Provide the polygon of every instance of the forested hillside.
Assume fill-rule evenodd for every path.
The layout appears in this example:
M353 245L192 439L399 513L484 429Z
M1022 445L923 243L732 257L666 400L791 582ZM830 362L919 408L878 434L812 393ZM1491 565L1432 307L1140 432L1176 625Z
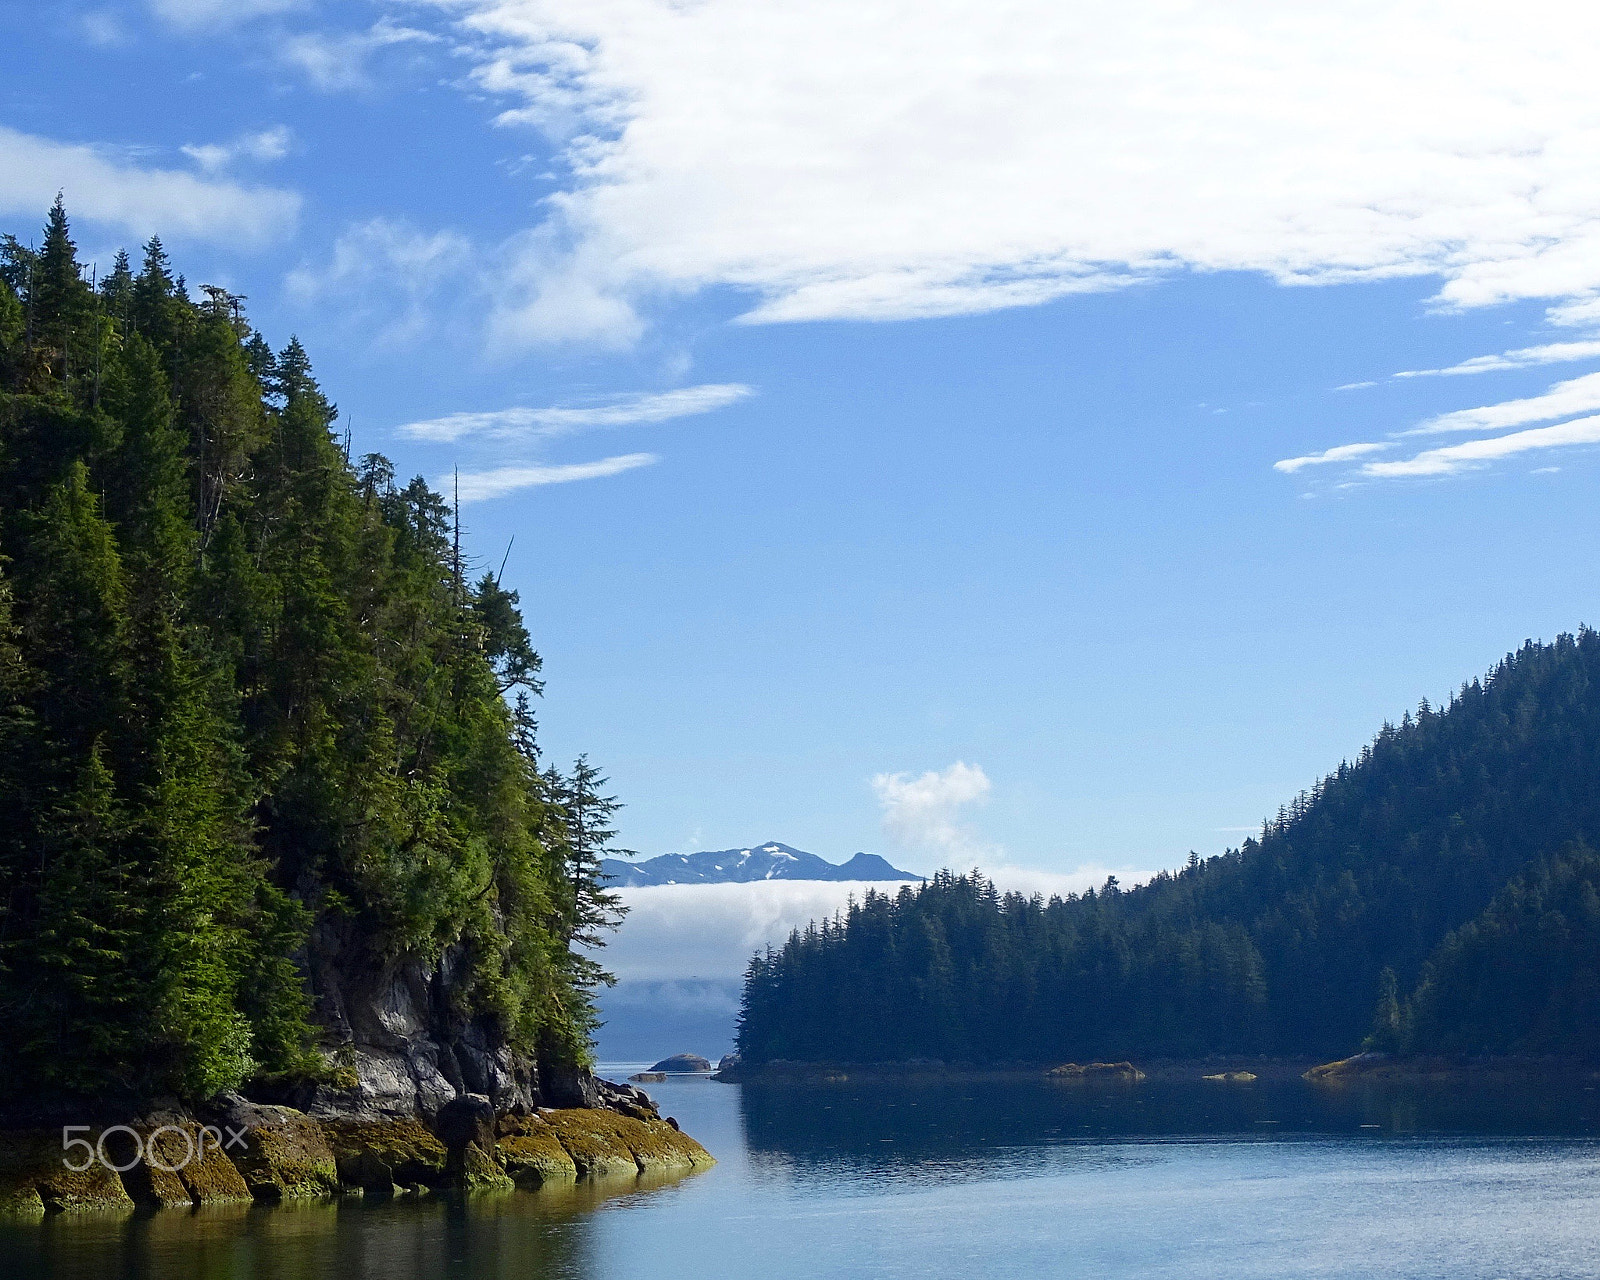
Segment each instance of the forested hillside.
M738 1041L746 1059L1052 1061L1233 1052L1334 1055L1358 1048L1600 1054L1600 860L1589 850L1600 846L1600 635L1587 629L1549 644L1528 643L1438 710L1425 703L1265 824L1260 838L1124 892L1111 880L1098 892L1048 901L1001 895L979 875L940 874L922 890L869 898L751 962Z
M0 250L0 991L0 1099L65 1093L205 1096L259 1077L315 1077L334 1068L343 1012L326 1004L309 957L327 953L349 972L412 960L439 975L448 1017L535 1058L576 1065L586 1057L598 968L571 949L614 917L597 873L612 806L586 762L569 775L540 766L528 707L541 667L516 604L492 575L470 576L448 505L419 478L402 485L383 456L353 458L297 340L274 351L246 320L241 298L204 286L197 302L153 238L136 270L124 254L94 281L77 256L59 200L37 252L7 236Z

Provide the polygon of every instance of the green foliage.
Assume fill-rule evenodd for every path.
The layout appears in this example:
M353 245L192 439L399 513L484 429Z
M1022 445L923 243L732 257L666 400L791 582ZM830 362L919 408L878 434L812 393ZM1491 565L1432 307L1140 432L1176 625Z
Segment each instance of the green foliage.
M1480 1052L1552 1054L1600 1058L1600 856L1581 843L1519 875L1501 890L1483 913L1448 936L1431 959L1411 1003L1413 1021L1407 1047L1425 1053Z
M507 706L506 693L537 694L539 662L510 592L491 577L465 586L445 504L420 478L397 490L389 463L373 454L353 469L332 431L337 417L297 340L275 355L244 319L239 298L212 287L194 304L154 238L136 277L122 254L97 291L84 282L59 201L37 255L9 237L0 249L0 728L0 1036L0 1093L212 1093L252 1077L317 1071L315 996L303 967L307 940L320 918L355 926L365 964L402 956L450 964L461 1017L497 1021L513 1045L547 1058L584 1060L594 1020L589 994L604 974L572 945L594 946L616 914L598 879L614 807L583 760L572 779L538 767L530 712Z
M1600 1052L1594 857L1583 851L1540 863L1574 842L1600 843L1600 635L1587 629L1549 644L1528 643L1439 711L1426 703L1264 825L1260 838L1126 892L1115 887L1050 901L999 895L980 878L941 874L920 891L869 897L845 916L793 936L781 951L754 959L746 980L739 1045L751 1059L874 1060L919 1056L957 1060L1053 1060L1257 1051L1337 1057L1363 1041L1375 1050Z

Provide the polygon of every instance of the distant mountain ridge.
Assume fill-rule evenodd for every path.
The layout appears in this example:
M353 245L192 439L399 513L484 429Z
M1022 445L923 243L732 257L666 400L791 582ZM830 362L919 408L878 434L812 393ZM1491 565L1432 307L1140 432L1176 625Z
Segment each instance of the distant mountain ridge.
M685 854L666 854L638 863L606 858L601 867L611 887L636 887L675 884L747 883L768 880L847 881L920 881L923 877L897 869L878 855L859 852L844 864L833 864L816 855L774 841L750 847Z

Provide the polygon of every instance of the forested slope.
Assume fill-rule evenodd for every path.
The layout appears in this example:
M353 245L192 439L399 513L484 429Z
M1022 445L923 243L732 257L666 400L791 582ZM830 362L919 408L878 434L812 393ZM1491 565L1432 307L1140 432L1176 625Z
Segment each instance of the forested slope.
M64 1093L205 1096L252 1079L326 1076L360 1038L345 988L362 974L413 975L438 1035L455 1028L479 1050L578 1065L587 1055L596 967L570 947L612 916L597 874L611 805L586 763L569 776L539 766L528 705L540 668L512 594L490 576L469 580L447 504L419 478L401 486L381 455L350 459L305 352L294 339L275 352L245 319L240 299L210 287L196 303L154 239L135 273L125 255L91 288L58 200L37 253L6 236L0 257L0 939L0 1100Z
M749 1060L1051 1060L1228 1052L1335 1055L1369 1043L1422 1050L1595 1053L1600 1002L1600 863L1588 849L1600 846L1600 634L1587 630L1546 644L1529 642L1438 710L1424 704L1264 825L1260 838L1126 892L1110 881L1102 891L1047 902L1000 895L979 876L940 875L922 891L869 899L752 962L746 983L739 1047Z

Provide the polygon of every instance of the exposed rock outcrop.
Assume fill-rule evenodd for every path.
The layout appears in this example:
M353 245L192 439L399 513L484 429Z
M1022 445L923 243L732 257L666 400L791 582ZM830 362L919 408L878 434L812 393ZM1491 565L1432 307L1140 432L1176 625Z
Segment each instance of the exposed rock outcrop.
M33 1131L0 1133L0 1212L38 1216L46 1212L93 1208L132 1208L133 1202L118 1175L97 1159L86 1160L81 1148L64 1153L62 1131ZM102 1131L98 1128L77 1136L92 1145L99 1141ZM77 1171L73 1166L87 1163L87 1167Z
M658 1062L648 1069L652 1072L671 1073L689 1073L706 1072L712 1070L712 1064L705 1058L693 1053L678 1053Z
M490 1020L464 1018L458 1011L466 958L459 948L450 948L433 964L414 957L384 958L371 956L368 942L346 922L325 919L314 929L308 949L308 967L321 1019L335 1045L335 1079L296 1101L312 1116L432 1116L461 1094L487 1096L497 1113L525 1110L540 1104L586 1106L579 1071L568 1071L542 1089L538 1064L510 1049Z
M252 1191L236 1164L222 1151L224 1136L218 1128L203 1126L185 1115L156 1113L134 1127L142 1143L143 1155L121 1176L125 1188L136 1203L153 1207L182 1207L252 1201Z
M1145 1073L1128 1061L1111 1063L1093 1062L1085 1064L1069 1063L1052 1068L1047 1074L1052 1079L1074 1081L1136 1082L1146 1078Z
M0 1212L34 1213L90 1207L182 1207L245 1200L278 1202L351 1193L382 1195L438 1189L491 1190L688 1171L713 1163L708 1153L661 1116L648 1094L630 1084L615 1084L571 1063L537 1062L512 1050L491 1021L461 1017L462 955L449 950L434 964L415 959L375 961L353 929L324 920L313 933L307 964L332 1049L328 1073L314 1082L264 1087L255 1099L224 1093L195 1114L173 1105L134 1116L106 1144L108 1163L92 1154L80 1173L64 1164L60 1131L45 1129L46 1118L23 1121L40 1127L0 1133ZM92 1148L102 1130L85 1133Z
M233 1161L255 1199L273 1201L334 1195L340 1188L336 1162L321 1124L294 1108L253 1103L236 1094L222 1096L210 1117L223 1134L223 1153Z
M535 1189L549 1184L575 1181L579 1175L577 1164L560 1139L554 1127L542 1115L501 1116L497 1122L497 1150L506 1173L520 1188Z
M372 1120L332 1119L321 1124L335 1158L338 1180L342 1186L359 1188L368 1193L386 1195L444 1185L449 1155L443 1142L416 1117L396 1117Z

